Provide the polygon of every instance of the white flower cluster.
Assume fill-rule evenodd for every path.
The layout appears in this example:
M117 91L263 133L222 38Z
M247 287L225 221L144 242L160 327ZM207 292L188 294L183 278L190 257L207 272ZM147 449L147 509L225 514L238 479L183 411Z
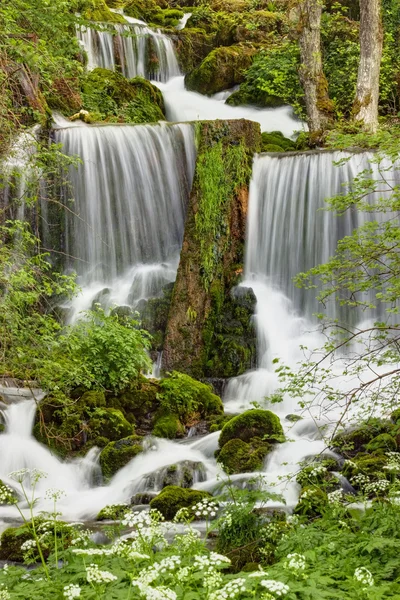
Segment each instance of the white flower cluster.
M328 493L328 496L327 494L328 503L332 505L339 505L341 502L343 498L343 494L341 489Z
M386 480L381 480L374 482L372 482L366 485L364 491L366 494L377 493L385 493L389 487L390 483Z
M0 483L0 504L11 504L15 502L15 498L14 498L12 489L4 483Z
M105 583L110 583L118 579L111 572L102 570L99 569L98 565L92 563L92 564L87 567L86 566L87 580L90 583L98 584Z
M175 536L175 541L178 545L182 552L189 550L199 543L199 538L200 540L201 535L199 531L190 526L186 526L184 535L179 535Z
M196 570L206 570L210 568L219 567L230 564L230 559L223 555L219 554L215 552L212 552L208 555L195 555L193 562L193 568Z
M21 549L23 552L27 552L32 549L36 548L37 545L35 540L33 539L28 539L21 545Z
M204 499L192 507L191 508L196 518L200 519L205 518L203 519L215 518L217 514L218 504L212 500Z
M223 582L222 574L214 568L209 568L203 575L203 584L208 592L219 589Z
M68 584L70 585L64 586L63 596L68 600L72 600L81 596L81 589L79 585L72 584Z
M309 489L305 489L300 495L300 499L306 499L310 498L320 491L316 488L307 488Z
M389 471L393 473L400 472L400 454L396 452L387 452L386 455L388 457L388 461L387 464L382 468Z
M162 586L154 588L138 580L134 580L131 585L138 587L142 596L147 600L176 600L177 596L174 591L166 587Z
M36 484L40 479L48 477L45 472L35 468L31 469L26 468L15 471L11 472L8 476L21 484L25 478L29 478L31 483L32 484Z
M90 530L82 530L84 531L79 531L79 534L71 540L71 545L76 545L80 544L84 546L87 546L90 541L90 538L91 534ZM76 530L73 530L74 535Z
M352 461L349 459L345 459L344 464L345 465L347 465L353 468L359 469L358 468L357 464L353 461Z
M271 593L278 597L281 597L285 595L289 592L290 588L285 584L281 582L274 580L261 580L260 584L264 587Z
M46 490L45 497L47 499L48 499L56 501L60 500L63 496L66 496L66 492L62 490L54 488L50 488Z
M193 517L189 509L185 507L179 509L175 515L173 521L177 523L190 521L189 520Z
M0 600L9 600L11 597L10 593L8 592L7 588L4 588L0 589Z
M286 522L290 525L294 526L298 524L300 519L298 515L288 515L286 518Z
M153 509L148 512L137 512L133 513L129 512L124 515L124 519L122 521L122 525L130 527L134 527L140 531L149 528L154 525L165 519L158 510Z
M232 599L238 597L242 593L246 591L245 582L246 584L246 579L242 578L238 578L228 582L224 587L219 589L215 591L209 595L209 600L225 600Z
M355 570L354 575L354 579L360 583L367 586L372 586L374 585L374 581L373 577L371 573L367 568L363 567L360 567Z
M295 571L301 571L305 569L306 567L306 561L305 556L297 553L291 553L293 554L288 554L286 559L285 566L288 570Z
M138 579L141 583L148 585L155 581L159 576L160 574L164 574L174 572L178 569L181 563L181 558L178 556L171 556L161 560L160 562L155 562L149 567L143 570Z
M367 485L371 482L370 481L369 477L361 473L356 475L351 478L350 482L352 485L360 487L362 490Z

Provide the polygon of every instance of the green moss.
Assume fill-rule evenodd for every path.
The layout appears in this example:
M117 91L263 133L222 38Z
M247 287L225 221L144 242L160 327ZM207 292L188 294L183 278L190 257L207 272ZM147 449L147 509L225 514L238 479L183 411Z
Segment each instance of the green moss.
M91 431L93 436L101 435L113 441L133 434L134 428L131 423L129 423L121 411L114 408L97 408L92 413L88 425L89 430Z
M360 453L350 461L346 461L343 468L343 475L350 480L354 475L361 474L366 475L369 479L374 480L385 478L387 473L384 468L387 463L387 457L383 454L379 453L375 454L370 454ZM357 484L354 485L357 489Z
M106 407L106 401L104 392L100 391L91 390L83 393L79 400L79 405L85 408L92 407Z
M197 67L206 57L212 50L214 46L214 36L201 29L188 26L186 28L175 33L176 39L176 44L175 44L178 60L180 67L185 74Z
M271 445L254 437L249 444L240 439L236 438L227 442L218 453L218 462L222 464L225 472L229 474L240 473L246 473L261 470L266 456L271 449Z
M103 508L98 514L96 518L97 521L108 520L121 520L124 516L130 510L127 504L117 504L115 505L108 505Z
M366 445L382 433L391 433L394 426L391 422L375 418L373 418L368 421L353 429L344 431L336 435L332 442L332 448L347 458L351 458L362 452L366 449Z
M377 452L375 451L384 452L389 452L397 450L397 444L395 439L391 435L386 433L382 433L374 438L367 444L366 443L365 449L369 452Z
M221 399L213 393L211 386L200 382L185 374L174 371L167 377L160 382L160 391L157 397L161 404L161 409L164 413L176 415L185 423L193 422L197 414L197 420L207 417L214 414L223 414L223 405Z
M397 409L391 413L390 418L391 419L393 423L397 424L400 423L400 408Z
M224 425L219 438L219 445L221 449L228 441L238 438L246 442L250 441L252 438L257 437L271 442L278 441L282 441L283 435L283 430L278 416L267 410L256 409L249 410L233 418Z
M100 463L104 477L108 479L112 477L117 471L123 467L138 454L142 451L142 439L140 436L132 435L131 436L109 443L103 450L100 455Z
M204 499L213 497L207 492L200 491L182 488L175 486L168 486L163 489L161 493L151 500L150 504L150 508L159 510L167 520L172 520L177 512L182 508L189 508L193 506Z
M128 0L124 7L125 14L131 17L143 20L153 23L156 15L160 13L160 8L157 3L153 0Z
M163 98L161 91L144 78L138 77L128 80L120 73L101 68L97 68L87 74L82 84L82 96L83 108L89 112L94 120L113 122L140 123L154 122L165 119Z
M250 66L256 51L254 48L247 46L231 46L217 48L210 53L203 61L200 66L188 74L185 78L185 84L187 89L210 95L227 89L243 81L245 72Z
M14 528L14 527L6 529L1 535L0 542L0 560L4 561L23 562L23 552L21 549L21 545L28 540L32 540L32 536L27 527L24 524L23 526Z
M179 420L175 415L164 415L157 419L155 423L153 431L153 435L163 438L172 439L176 438L181 437L185 434L185 428Z
M262 152L279 152L296 150L296 143L289 139L283 136L282 132L274 132L268 133L264 132L262 135Z
M230 199L234 193L247 183L249 175L249 166L246 147L241 144L226 147L221 141L199 154L197 160L197 169L199 200L198 212L195 216L196 240L199 245L200 259L200 272L206 289L208 289L215 276L217 268L229 242L229 237L225 237L229 230L229 224L226 219L226 213L229 208ZM217 240L224 240L223 246Z
M84 12L82 16L87 19L97 22L126 23L126 21L122 16L111 11L104 0L90 0L90 2L86 3L86 7Z

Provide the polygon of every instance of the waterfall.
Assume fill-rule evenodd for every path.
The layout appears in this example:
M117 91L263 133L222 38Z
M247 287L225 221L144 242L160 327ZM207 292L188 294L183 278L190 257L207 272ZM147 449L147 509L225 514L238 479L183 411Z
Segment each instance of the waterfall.
M255 158L250 193L250 207L248 225L245 277L267 278L270 285L284 293L291 301L295 309L308 318L317 312L321 312L321 306L315 298L316 292L297 288L292 281L296 275L328 260L334 253L339 240L349 235L368 220L373 221L381 219L380 214L373 211L367 213L352 209L339 217L332 211L326 209L325 200L347 192L349 183L362 171L371 169L376 180L380 180L379 166L371 162L372 154L367 152L351 154L347 152L318 152L292 156L259 155ZM360 307L340 308L333 302L327 304L328 317L339 318L345 322L360 322L370 315ZM334 166L334 162L345 159L349 160L340 166ZM373 301L373 292L367 299ZM396 172L392 172L391 177L396 178Z
M158 30L154 31L144 23L130 18L131 23L123 24L113 24L107 25L107 29L99 30L87 27L77 28L77 36L88 56L88 70L100 67L112 70L120 69L125 77L130 78L138 76L162 82L167 81L171 78L180 75L180 71L171 39Z
M326 261L334 254L338 240L351 234L353 230L369 220L380 220L384 215L372 210L367 213L350 210L340 217L331 211L323 210L326 199L345 193L352 180L363 171L371 169L373 178L379 181L382 177L370 153L320 152L295 155L259 155L255 157L250 192L245 265L245 287L252 287L257 298L257 305L255 318L258 341L258 368L230 381L225 391L226 411L239 411L249 407L250 401L262 401L281 386L273 362L276 357L296 371L300 362L304 362L312 351L323 346L326 341L312 315L319 311L348 324L355 325L380 316L380 310L364 310L360 307L338 307L334 302L328 303L325 309L315 300L316 290L297 289L292 280L297 274ZM336 363L336 384L342 390L354 388L355 383L340 375L345 369L345 357ZM390 185L399 185L399 173L392 169L388 175L389 163L381 165L388 183L384 190L380 185L380 197L390 193ZM284 402L275 406L273 410L283 415L300 410L295 400L286 398ZM332 164L344 158L349 160L338 166ZM333 423L338 417L339 413L329 415ZM374 300L373 293L365 299ZM316 414L320 414L320 407L316 407ZM375 198L369 197L371 205Z
M165 284L175 280L183 234L186 206L192 182L195 160L193 129L190 125L126 126L76 127L55 130L55 141L62 144L64 154L79 156L82 161L78 168L71 167L67 178L69 182L62 190L63 200L67 208L65 215L65 252L69 257L67 266L76 269L83 291L76 308L82 310L88 308L96 295L109 296L109 304L128 305L135 306L138 300L157 295Z

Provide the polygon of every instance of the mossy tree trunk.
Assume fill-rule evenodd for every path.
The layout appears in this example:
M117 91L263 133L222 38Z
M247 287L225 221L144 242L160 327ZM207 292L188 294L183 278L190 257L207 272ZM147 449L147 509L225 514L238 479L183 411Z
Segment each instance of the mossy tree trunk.
M320 33L321 27L322 4L317 0L303 0L299 6L299 41L301 61L299 75L304 91L308 125L311 133L321 132L327 128L333 116L333 105L328 96L328 85L323 70L321 51L321 37Z
M381 10L381 4L380 0L360 0L360 59L357 82L356 96L353 108L354 118L359 121L363 121L363 126L366 131L374 132L377 128L378 122L379 80L383 45L383 36Z
M207 122L198 124L198 154L193 185L189 203L180 262L171 302L164 346L163 365L164 370L178 370L199 378L213 375L212 369L207 369L216 325L224 310L224 303L230 296L230 290L238 283L243 266L243 257L248 199L248 192L253 156L260 148L261 138L259 125L248 120Z

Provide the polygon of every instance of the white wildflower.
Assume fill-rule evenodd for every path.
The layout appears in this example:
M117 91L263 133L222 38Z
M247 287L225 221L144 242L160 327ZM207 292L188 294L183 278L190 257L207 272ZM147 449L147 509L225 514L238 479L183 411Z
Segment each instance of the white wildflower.
M373 586L374 584L374 580L372 575L370 571L365 567L360 567L355 570L354 575L354 579L360 583L367 586Z
M304 570L306 567L306 560L304 555L296 553L291 553L293 554L288 554L285 563L285 568L288 568L287 569L295 572Z
M2 588L0 591L0 600L9 600L11 597L10 593L8 592L7 588Z
M36 548L37 545L35 540L33 539L28 539L21 545L21 549L23 552L27 552L32 549L35 548Z
M64 586L63 596L68 600L72 600L81 596L81 589L79 585L71 584Z
M207 519L211 518L215 518L218 508L218 504L212 500L204 499L192 507L191 509L196 517L200 519L202 518Z
M328 496L327 494L328 503L332 505L339 505L343 498L343 494L341 489L328 493Z
M98 584L105 583L110 583L113 581L117 580L117 577L112 574L111 572L102 570L99 569L98 565L92 563L92 564L87 567L86 566L87 580L90 583Z
M131 585L138 587L140 591L141 596L148 600L176 600L177 596L174 591L166 587L162 586L154 588L138 580L134 580Z
M259 583L264 587L270 592L279 597L286 595L289 591L290 588L287 585L275 580L263 580Z
M228 582L225 586L221 588L216 590L209 595L209 600L224 600L233 599L237 597L241 594L246 591L245 582L246 584L246 579L242 578L238 578Z
M66 492L62 490L54 488L51 488L47 489L45 494L45 498L48 499L56 501L60 500L63 496L66 496Z

